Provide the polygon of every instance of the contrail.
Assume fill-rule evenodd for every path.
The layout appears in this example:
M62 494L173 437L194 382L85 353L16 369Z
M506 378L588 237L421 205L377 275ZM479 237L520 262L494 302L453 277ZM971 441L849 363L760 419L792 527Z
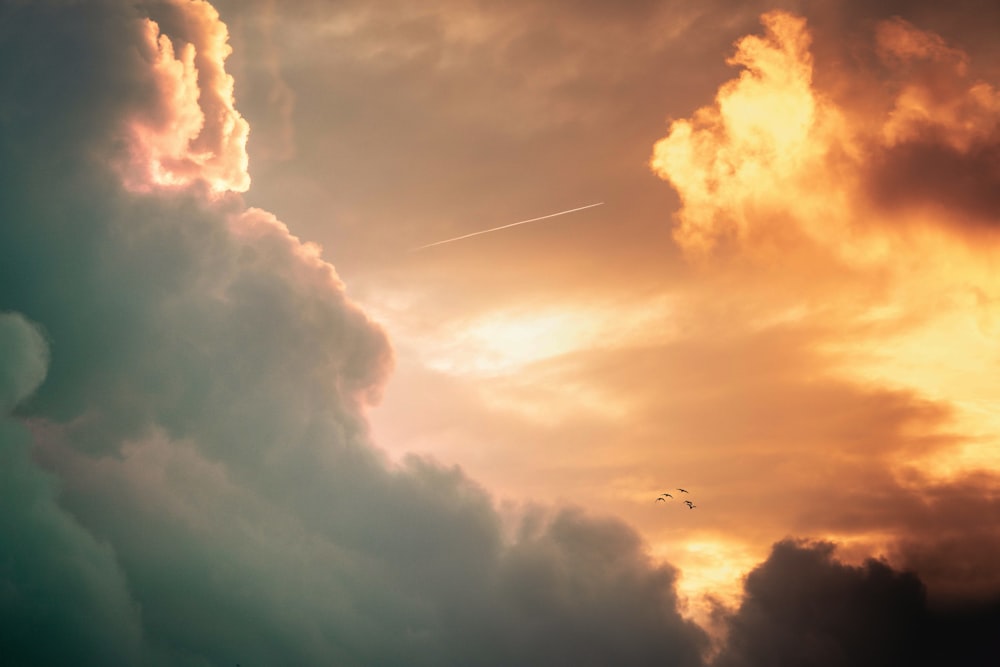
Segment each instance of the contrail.
M479 231L413 248L409 251L412 252L447 243L512 227L532 222L563 215L602 205L605 202L601 202L542 216L508 224L493 228Z

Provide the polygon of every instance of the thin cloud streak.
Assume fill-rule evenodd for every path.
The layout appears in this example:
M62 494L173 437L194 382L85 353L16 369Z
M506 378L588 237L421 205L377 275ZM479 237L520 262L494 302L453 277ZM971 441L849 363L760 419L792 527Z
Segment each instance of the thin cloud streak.
M497 231L504 229L571 213L599 206L604 204L604 202L600 202L568 210L517 222L485 230L479 231L413 248L410 252L414 252L435 246L472 237Z

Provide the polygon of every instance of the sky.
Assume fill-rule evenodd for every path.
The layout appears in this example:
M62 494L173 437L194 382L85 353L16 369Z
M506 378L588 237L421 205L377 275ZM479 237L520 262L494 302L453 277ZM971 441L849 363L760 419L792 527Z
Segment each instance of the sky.
M262 0L0 0L0 653L10 665L663 665L721 667L935 664L994 665L1000 657L1000 388L1000 283L993 259L1000 248L1000 9L993 2L634 0L629 2ZM439 245L428 244L573 209L571 213Z

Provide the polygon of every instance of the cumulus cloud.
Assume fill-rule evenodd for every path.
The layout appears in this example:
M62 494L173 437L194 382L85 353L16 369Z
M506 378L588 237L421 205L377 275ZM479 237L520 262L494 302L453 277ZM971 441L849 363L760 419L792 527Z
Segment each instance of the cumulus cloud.
M761 232L756 228L763 224L781 225L789 214L804 218L816 207L816 198L786 197L789 187L804 195L809 189L806 184L825 157L826 146L814 140L816 133L829 133L824 126L835 121L812 90L812 59L809 49L811 39L803 18L777 12L762 17L767 33L763 38L752 35L742 38L728 63L745 67L740 76L719 88L716 105L701 108L693 118L673 121L669 135L655 145L651 165L654 171L674 184L683 202L674 236L682 247L694 251L709 251L721 238L732 237L741 242Z
M245 191L249 188L248 161L246 150L249 125L234 107L234 80L224 69L224 62L231 52L227 29L212 6L204 0L185 5L169 2L154 3L150 9L164 13L164 20L180 32L177 46L153 19L145 19L142 39L138 45L142 58L148 62L152 85L156 91L153 107L136 114L127 123L128 156L121 168L123 182L127 188L144 191L154 187L183 186L197 180L207 183L214 192Z
M705 252L726 238L734 238L745 252L799 233L838 252L841 259L859 261L885 239L879 226L891 224L901 216L872 207L872 199L917 208L938 203L937 224L951 225L964 222L970 214L989 217L997 172L994 157L1000 111L1000 98L992 85L973 76L967 55L938 36L899 18L878 22L863 51L879 61L880 74L842 64L836 84L825 90L816 83L811 33L804 18L785 12L764 13L765 35L740 38L729 64L743 67L739 77L721 86L714 105L703 107L690 119L674 120L666 137L656 143L650 163L654 172L672 183L683 201L674 238L687 250ZM945 206L959 209L941 215Z
M775 664L828 665L923 665L942 664L987 665L1000 657L1000 646L987 626L997 618L997 603L969 608L940 610L928 606L922 581L912 572L898 571L881 561L869 559L859 565L850 565L836 560L834 544L785 541L775 544L768 559L745 577L745 598L737 611L727 617L728 638L723 650L713 663L717 667L732 667Z
M0 641L5 659L13 664L52 664L72 662L85 665L124 664L139 660L142 630L135 605L112 548L96 539L59 505L57 481L37 468L31 457L31 435L24 425L10 417L10 411L40 385L46 371L49 350L40 331L19 314L0 313L0 501L4 506L0 518Z
M939 35L896 17L825 34L794 13L773 12L762 15L763 34L741 37L729 62L741 72L720 87L715 102L671 123L667 135L655 144L650 167L675 188L682 204L675 218L674 239L705 276L728 276L769 341L791 334L807 355L796 363L785 348L773 368L809 385L772 414L772 421L795 424L797 415L809 415L797 446L781 446L819 467L849 465L851 482L836 474L821 493L835 505L796 487L801 509L796 531L871 540L870 553L885 549L926 578L932 597L996 589L995 566L970 554L995 552L995 516L995 424L982 406L998 398L981 360L996 357L992 320L1000 286L991 267L996 246L988 225L996 221L994 152L999 119L994 86L978 78L972 56ZM827 432L828 419L856 401L868 407L847 417L840 432ZM770 399L746 397L747 410L766 410ZM798 400L821 388L815 405L806 409ZM788 474L785 489L814 475ZM850 44L833 61L830 41Z
M381 392L393 359L386 336L351 299L319 248L296 237L276 216L244 204L246 125L234 108L225 28L206 2L6 3L0 16L0 309L17 314L0 315L0 447L4 458L0 544L0 647L22 664L641 664L700 665L707 635L680 615L676 569L651 562L638 535L620 522L566 510L531 513L509 525L486 492L459 469L414 456L394 465L371 443L365 411ZM657 150L658 168L677 187L684 203L677 238L686 250L710 257L722 245L786 267L809 264L817 291L804 301L786 272L736 272L712 287L742 283L748 292L695 309L704 293L690 292L677 329L687 333L664 348L618 349L587 357L632 416L668 418L675 434L738 461L745 479L748 459L712 444L747 440L767 466L789 474L804 529L891 537L896 561L911 565L928 584L966 594L989 579L991 558L963 559L972 523L997 512L988 475L967 494L969 474L928 483L926 465L906 485L898 462L931 455L973 438L953 431L964 409L920 393L941 376L899 387L861 385L841 364L845 350L820 352L846 330L848 345L883 341L941 322L883 300L915 273L878 272L894 227L886 214L856 221L878 197L858 184L894 150L932 141L964 160L990 139L990 100L955 47L897 20L874 49L896 73L938 68L955 73L950 89L916 76L885 101L878 126L855 127L853 110L818 85L807 24L792 15L773 14L763 36L743 39L732 62L746 71L720 92L719 103L677 124ZM920 580L877 562L851 567L834 561L830 546L781 545L747 581L747 601L732 617L720 664L766 663L778 656L857 656L879 631L892 640L928 623ZM721 465L708 493L731 506L766 508L772 499L745 494ZM573 64L556 57L553 69L526 83L557 90L578 78ZM372 14L358 35L387 30L422 43L422 21L385 25ZM946 627L987 627L994 609L986 605L941 618ZM831 477L857 473L833 498L851 509L823 514L833 503L814 472L822 467ZM981 262L972 272L986 325L995 291ZM558 387L573 358L540 364ZM656 13L640 2L626 15L626 29ZM745 527L735 513L715 524L716 537ZM587 3L577 19L594 27L606 8ZM869 657L908 655L906 647L891 640ZM447 64L447 59L388 61L395 77L411 62ZM823 262L795 262L788 250L803 247ZM912 285L933 284L948 257L938 254L930 276ZM652 375L682 383L685 391L664 392ZM773 106L794 112L792 123L773 123ZM946 313L967 313L968 301L943 301ZM518 45L543 50L545 41L526 33ZM618 69L607 68L602 90L615 88ZM974 538L991 545L995 531L986 525ZM888 309L854 315L859 302ZM615 430L595 416L610 442ZM832 597L837 609L815 608Z
M232 107L232 83L224 69L226 29L205 2L121 3L104 0L91 3L7 3L0 8L0 100L0 268L0 308L25 314L0 317L1 405L17 414L4 420L0 594L2 652L20 664L566 664L700 665L706 635L679 614L673 568L651 564L637 535L618 521L593 519L569 510L525 518L512 538L487 493L457 469L415 457L393 466L370 441L364 411L379 394L393 357L384 334L351 299L319 248L297 239L274 215L243 204L245 125Z

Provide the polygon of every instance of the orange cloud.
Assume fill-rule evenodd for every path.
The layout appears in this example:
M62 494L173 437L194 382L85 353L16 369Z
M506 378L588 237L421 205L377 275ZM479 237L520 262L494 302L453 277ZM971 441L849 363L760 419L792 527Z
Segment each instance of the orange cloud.
M129 159L121 170L126 187L134 191L147 191L160 187L181 187L196 182L205 182L213 192L245 191L249 188L248 159L245 147L250 127L234 107L233 78L225 72L224 63L231 51L228 41L228 32L214 8L203 0L174 4L184 15L186 27L193 32L188 41L177 46L169 36L161 33L160 24L145 18L143 56L149 61L155 97L154 105L134 113L128 124Z
M875 30L873 50L884 67L882 116L873 122L848 103L839 102L814 86L810 36L804 19L784 12L764 14L765 37L749 36L740 40L729 63L745 67L739 77L721 86L714 105L700 109L689 119L674 120L666 137L655 143L650 165L654 172L674 186L683 202L673 237L688 253L705 253L729 238L745 252L761 252L776 236L803 235L832 250L839 259L853 264L884 259L890 239L874 223L895 226L899 221L871 208L875 204L955 204L982 209L995 203L1000 177L994 163L1000 144L1000 94L991 84L971 78L968 55L947 45L940 36L921 30L899 18L880 23Z
M869 394L861 403L872 415L850 414L843 433L830 433L818 452L807 452L809 464L782 481L786 489L802 481L809 465L858 466L858 475L889 490L869 507L859 507L862 491L824 488L821 494L842 496L851 509L804 510L825 503L804 486L796 491L803 529L827 530L830 537L869 535L871 542L931 544L933 534L918 496L931 484L950 490L997 464L1000 395L991 368L997 357L994 321L1000 314L1000 281L994 271L992 226L1000 221L1000 96L991 84L975 79L972 59L937 36L898 18L879 23L867 43L876 71L854 71L842 64L837 90L825 90L816 82L806 20L781 11L763 15L765 35L741 38L729 63L743 67L739 76L721 86L714 103L672 123L666 136L655 144L649 166L676 189L682 205L676 216L674 239L707 275L731 275L732 288L752 304L753 317L799 333L814 366L789 368L798 377L847 382L845 396L818 395L819 403L801 408L806 420L801 438L816 438L824 429L824 414L855 392ZM978 561L976 574L933 572L938 587L951 576L994 585L992 567ZM950 507L955 526L972 527L983 520ZM895 438L872 435L894 421L906 427ZM997 480L988 478L979 485L985 496L995 492ZM907 546L915 561L944 563ZM760 412L768 399L749 396L750 409ZM897 399L891 404L874 402L880 391Z
M745 67L739 77L721 86L714 105L697 110L692 119L674 120L667 136L656 143L650 165L656 173L673 184L683 202L674 236L681 247L693 253L703 254L727 240L743 245L766 234L791 232L789 218L799 223L797 231L822 237L827 231L807 222L842 207L843 190L835 180L817 188L816 173L825 169L829 153L850 147L838 141L844 136L843 121L838 109L812 89L813 64L809 48L811 39L804 19L780 11L763 15L765 37L749 36L738 41L735 55L726 62Z

